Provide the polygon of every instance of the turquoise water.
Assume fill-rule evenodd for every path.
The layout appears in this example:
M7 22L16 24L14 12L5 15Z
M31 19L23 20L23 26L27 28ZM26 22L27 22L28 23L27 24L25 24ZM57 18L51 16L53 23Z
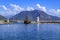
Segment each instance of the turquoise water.
M14 24L6 24L0 25L0 40L60 40L60 24L28 24L28 25L21 23L16 23Z

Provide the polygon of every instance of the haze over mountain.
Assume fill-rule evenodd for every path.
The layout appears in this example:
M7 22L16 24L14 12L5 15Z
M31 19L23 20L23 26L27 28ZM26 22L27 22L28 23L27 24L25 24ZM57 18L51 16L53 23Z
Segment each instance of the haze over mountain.
M36 21L37 17L39 17L42 22L42 20L45 21L55 21L60 20L60 18L58 17L49 15L43 11L39 10L35 10L31 11L23 11L17 14L10 19L11 20L24 20L27 16L28 19L32 21Z

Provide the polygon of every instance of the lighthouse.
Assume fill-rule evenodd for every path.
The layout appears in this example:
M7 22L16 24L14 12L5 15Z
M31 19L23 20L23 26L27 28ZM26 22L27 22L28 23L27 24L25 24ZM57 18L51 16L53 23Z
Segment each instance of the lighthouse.
M9 24L9 19L7 21Z
M37 17L37 23L41 22L39 21L39 17Z

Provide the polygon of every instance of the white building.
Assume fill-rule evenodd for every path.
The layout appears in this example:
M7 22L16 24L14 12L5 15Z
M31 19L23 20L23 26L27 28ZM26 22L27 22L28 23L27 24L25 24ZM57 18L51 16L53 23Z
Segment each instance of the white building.
M39 18L38 16L37 19L37 23L40 23Z

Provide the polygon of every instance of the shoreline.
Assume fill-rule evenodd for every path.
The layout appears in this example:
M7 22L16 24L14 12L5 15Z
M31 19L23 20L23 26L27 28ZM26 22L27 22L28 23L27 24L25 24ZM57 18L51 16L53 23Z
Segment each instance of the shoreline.
M29 24L36 24L34 23L39 24L37 23L41 24L39 23L44 24L47 23L45 24L51 23L56 24L60 24L60 22L32 22ZM10 23L6 22L0 22L0 24L11 24L15 22L8 22ZM17 21L17 23L18 23L18 22ZM22 21L22 23L23 23L23 22Z

